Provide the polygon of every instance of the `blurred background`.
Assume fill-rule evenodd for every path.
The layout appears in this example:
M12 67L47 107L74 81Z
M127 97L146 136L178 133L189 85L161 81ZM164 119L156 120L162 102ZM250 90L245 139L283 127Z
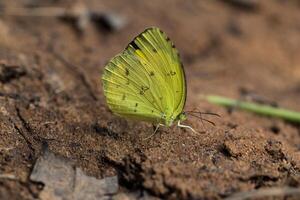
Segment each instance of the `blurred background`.
M54 1L43 1L25 0L23 1L1 1L2 20L1 25L2 43L6 44L7 48L24 45L32 50L41 51L43 46L54 49L59 54L69 61L79 66L90 78L94 85L98 85L97 81L103 67L110 58L121 51L134 37L148 27L157 26L167 33L174 42L180 53L187 72L189 91L216 93L232 96L245 95L245 93L254 93L269 100L280 101L283 105L293 108L297 107L296 101L290 102L286 99L299 98L299 36L299 2L295 0L288 1L274 0L269 1L243 0L195 1L154 1L148 2L132 1ZM68 82L64 87L78 87ZM30 36L25 40L24 32ZM13 36L20 37L17 41ZM95 89L95 94L100 89Z
M43 153L43 144L47 143L51 150L72 160L88 174L100 178L120 172L121 161L137 149L147 155L153 164L168 163L170 158L179 159L180 167L174 171L181 185L172 179L172 190L165 185L161 186L155 184L157 180L143 171L143 180L150 180L141 186L157 196L169 198L178 197L185 199L189 197L226 197L235 191L255 189L258 183L242 181L232 169L242 167L233 161L231 169L220 160L219 167L223 170L230 172L229 178L218 180L219 175L214 171L212 176L194 180L198 188L186 189L184 184L189 182L200 166L211 155L217 155L217 160L227 156L219 150L227 136L226 127L235 127L246 124L245 130L260 135L258 141L264 142L275 137L289 149L292 155L297 155L293 169L299 170L299 127L279 121L259 118L252 115L229 115L223 110L200 100L200 94L213 94L278 106L300 111L300 11L300 0L203 0L154 0L150 1L130 0L17 0L11 1L1 0L0 5L0 80L1 134L0 149L2 153L0 170L4 173L14 174L20 182L0 181L6 187L1 189L3 197L28 198L39 194L40 188L27 179L36 160ZM194 145L188 134L174 134L174 140L163 136L152 143L162 145L152 152L144 142L138 142L133 133L152 129L145 125L137 125L112 116L105 103L100 79L104 66L112 57L121 52L134 37L147 28L153 26L159 27L170 37L178 50L185 68L188 88L187 109L196 108L223 114L221 122L216 121L218 128L209 130L220 138L212 141L208 137L205 144ZM279 173L274 182L261 185L285 185L288 181L277 170L282 161L275 161L268 157L263 147L257 146L258 155L243 158L245 174L262 168L264 175L273 180L270 174ZM184 176L177 171L186 167L184 163L191 163L190 174ZM263 163L256 168L252 161L257 158L266 163L278 163L266 167ZM191 150L182 151L181 141L190 141ZM203 129L199 121L191 121L193 127ZM167 149L178 143L179 147L170 153ZM248 137L249 144L236 148L250 148L252 137ZM210 188L211 182L221 185L216 188ZM128 129L133 135L124 134L124 129ZM215 158L213 162L212 166L219 165ZM127 188L127 183L121 182L121 186ZM299 176L294 183L299 185ZM9 147L14 150L2 150ZM134 182L141 179L134 177ZM166 155L163 158L155 155Z

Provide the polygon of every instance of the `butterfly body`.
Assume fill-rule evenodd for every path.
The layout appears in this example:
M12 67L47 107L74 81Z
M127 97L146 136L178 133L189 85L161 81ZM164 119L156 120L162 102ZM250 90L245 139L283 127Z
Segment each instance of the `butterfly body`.
M183 111L186 99L186 81L183 67L180 61L178 52L168 37L158 28L154 27L147 29L133 40L126 48L123 52L112 58L106 66L102 77L104 93L106 98L107 103L112 112L122 117L145 121L170 126L176 121L184 121L186 117Z

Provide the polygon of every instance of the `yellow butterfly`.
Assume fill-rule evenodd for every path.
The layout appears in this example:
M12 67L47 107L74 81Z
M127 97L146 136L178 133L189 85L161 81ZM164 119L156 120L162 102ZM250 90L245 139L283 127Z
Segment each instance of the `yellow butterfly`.
M178 126L190 129L195 132L191 127L179 123L187 118L183 110L186 100L187 93L184 69L177 50L166 34L156 27L152 27L147 29L136 37L126 48L123 52L112 58L106 66L102 77L104 93L105 94L107 103L112 112L122 117L129 118L156 123L158 128L160 126L170 126L176 121L178 121Z

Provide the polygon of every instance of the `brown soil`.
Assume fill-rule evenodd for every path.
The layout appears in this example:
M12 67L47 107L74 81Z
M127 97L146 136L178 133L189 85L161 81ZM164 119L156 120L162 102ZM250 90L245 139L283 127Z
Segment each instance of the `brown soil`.
M170 199L188 199L193 198L220 199L241 191L245 191L273 186L300 187L300 127L277 119L262 117L233 109L230 113L224 108L207 103L200 98L200 94L217 94L235 98L253 98L299 111L300 89L300 1L256 1L250 5L240 5L223 1L187 1L183 0L121 1L113 0L107 1L89 0L84 2L87 7L105 12L117 13L128 21L125 27L118 31L108 31L103 26L99 28L91 24L80 35L68 21L50 17L30 17L0 16L0 173L12 175L16 178L0 178L0 199L30 199L37 198L42 188L28 178L36 160L41 155L43 147L46 143L52 152L70 159L87 174L99 178L118 174L122 191L146 191L154 196ZM100 78L105 63L113 56L121 51L132 38L149 26L158 26L168 34L180 52L186 71L188 91L186 110L197 109L221 114L221 118L206 116L217 124L216 126L201 123L198 119L190 118L186 121L202 134L197 134L175 127L163 128L149 140L142 140L153 132L152 124L130 121L114 116L107 108L103 94ZM21 7L30 5L71 7L76 1L48 0L38 4L35 0L20 1L0 1L2 6Z

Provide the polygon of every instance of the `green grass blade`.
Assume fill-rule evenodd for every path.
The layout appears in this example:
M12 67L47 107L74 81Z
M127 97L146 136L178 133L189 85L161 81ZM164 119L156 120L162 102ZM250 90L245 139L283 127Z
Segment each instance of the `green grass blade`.
M241 109L253 112L262 115L274 117L281 118L288 121L296 123L300 123L300 112L293 111L281 108L273 107L270 106L253 103L241 101L233 99L231 99L219 96L212 95L204 96L204 98L209 102L227 107L232 107Z

